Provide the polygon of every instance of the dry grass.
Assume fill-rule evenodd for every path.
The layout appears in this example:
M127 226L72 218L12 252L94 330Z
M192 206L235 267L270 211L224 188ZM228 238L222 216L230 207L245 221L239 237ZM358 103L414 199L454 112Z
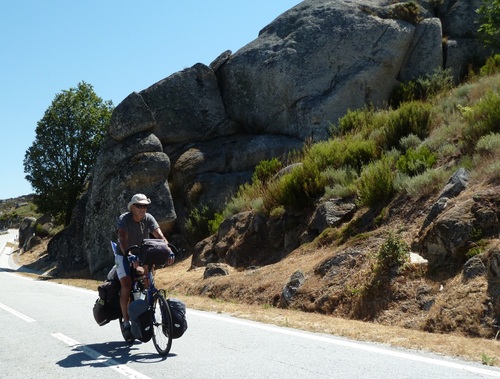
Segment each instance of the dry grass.
M317 313L305 312L295 309L283 309L272 306L269 294L281 290L283 281L297 268L298 257L292 257L288 263L281 263L279 270L273 270L264 268L252 273L241 272L232 272L229 276L212 278L203 280L203 269L190 270L190 262L184 261L172 267L160 270L157 275L159 285L168 290L170 296L177 297L185 301L188 306L195 309L228 314L237 317L314 332L326 333L363 341L369 341L411 349L416 349L459 357L472 361L481 362L484 356L493 358L494 364L500 366L499 342L491 339L463 337L459 335L432 333L396 326L384 325L380 323L358 321ZM307 259L302 268L313 267L321 258L317 257L313 259ZM241 297L246 299L244 303L235 301L235 294L239 291L244 291ZM253 297L253 302L249 302L247 296ZM389 322L393 321L398 317L394 316ZM195 289L201 292L194 295Z

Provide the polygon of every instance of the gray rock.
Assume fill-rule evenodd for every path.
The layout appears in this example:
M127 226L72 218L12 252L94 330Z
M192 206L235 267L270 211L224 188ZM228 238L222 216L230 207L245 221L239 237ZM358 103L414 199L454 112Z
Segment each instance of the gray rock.
M484 276L487 274L488 270L487 266L483 261L480 256L474 256L468 260L464 265L463 270L463 277L466 281L474 278L480 276Z
M35 231L35 227L36 219L32 217L27 217L23 219L19 228L18 239L18 243L19 247L23 247L24 245L28 240L30 238L34 235Z
M439 11L443 25L443 31L445 35L454 37L455 38L472 38L477 36L477 30L478 26L477 23L478 17L476 11L482 4L482 0L444 0Z
M284 286L280 298L280 308L287 308L292 301L295 295L299 289L304 283L306 279L304 273L300 271L295 271L291 276L288 281Z
M443 67L442 29L440 20L436 18L430 18L424 20L416 26L414 37L408 50L408 54L404 65L399 74L399 80L406 81L416 79L424 76L429 73L429 67L438 68Z
M457 83L461 80L468 74L469 68L472 64L480 64L480 62L485 62L487 58L491 55L492 50L484 47L484 44L479 40L475 38L461 38L449 37L445 43L445 50L446 58L444 67L451 70L456 83Z
M316 209L312 217L308 227L309 229L314 231L318 234L329 227L336 227L351 219L357 208L355 203L339 199L337 200L331 200L321 203Z
M135 92L126 97L115 109L112 115L109 130L110 136L118 141L123 141L128 137L140 132L151 131L156 124L153 115L141 96Z
M228 265L219 263L210 263L205 267L203 278L206 279L211 277L220 276L224 276L229 275L229 269Z
M458 196L467 186L469 178L469 172L464 168L459 168L453 175L448 182L445 187L440 194L438 198L452 198Z
M211 68L199 63L189 68L177 72L140 92L142 97L150 110L156 122L154 133L163 144L170 144L209 140L224 135L228 135L236 133L238 129L234 123L228 121L220 94L217 78Z
M374 6L384 2L336 1L304 1L279 17L261 31L258 38L234 53L220 69L218 75L224 104L229 118L242 125L251 133L262 133L287 134L304 140L308 138L319 140L327 138L330 123L335 123L349 108L354 109L369 103L380 105L388 98L402 65L405 54L412 41L415 27L409 23L376 17L360 5L367 3Z
M421 230L423 230L429 226L446 208L450 200L446 197L440 197L433 205L430 210L426 217L422 226Z

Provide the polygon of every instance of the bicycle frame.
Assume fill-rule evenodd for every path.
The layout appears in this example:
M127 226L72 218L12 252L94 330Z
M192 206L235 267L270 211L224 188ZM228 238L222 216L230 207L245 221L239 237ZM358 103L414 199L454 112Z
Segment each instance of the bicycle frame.
M147 270L146 276L136 276L134 264L134 260L130 258L130 252L136 249L140 246L134 245L127 249L125 256L129 261L131 268L132 284L130 298L132 300L139 298L144 299L147 303L151 314L153 329L152 337L154 346L160 355L166 356L171 349L173 330L173 324L171 311L165 296L165 291L160 289L156 288L154 275L155 269L154 265ZM125 337L122 322L122 318L120 318L120 326L122 334L125 340L130 343L134 342L134 338L128 339ZM115 253L119 252L117 244L112 242L112 247ZM147 278L147 288L144 283L144 278ZM141 268L141 262L139 261L139 265ZM176 250L175 246L170 245Z

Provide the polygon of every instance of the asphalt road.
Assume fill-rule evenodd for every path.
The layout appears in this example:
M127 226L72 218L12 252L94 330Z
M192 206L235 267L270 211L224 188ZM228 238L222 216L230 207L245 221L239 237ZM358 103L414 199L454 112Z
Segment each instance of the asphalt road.
M194 378L380 378L500 378L500 369L441 356L353 341L324 334L310 333L243 320L225 315L188 309L188 329L182 338L174 340L171 352L167 358L157 354L152 342L127 345L122 340L117 321L99 328L92 317L92 306L97 296L96 292L52 283L46 280L35 280L19 275L11 261L12 249L4 244L15 236L15 231L7 235L0 235L0 326L0 376L7 378Z

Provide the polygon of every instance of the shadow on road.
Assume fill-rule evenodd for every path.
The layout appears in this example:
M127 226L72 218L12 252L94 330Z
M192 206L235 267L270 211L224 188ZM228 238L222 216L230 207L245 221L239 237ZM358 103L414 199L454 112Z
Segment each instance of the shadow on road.
M171 357L175 357L177 354L169 354L166 358L154 353L140 353L137 347L139 343L130 345L123 341L110 342L82 345L74 347L74 353L56 363L63 368L70 368L90 366L95 368L122 365L132 362L145 363L154 363L163 361Z

